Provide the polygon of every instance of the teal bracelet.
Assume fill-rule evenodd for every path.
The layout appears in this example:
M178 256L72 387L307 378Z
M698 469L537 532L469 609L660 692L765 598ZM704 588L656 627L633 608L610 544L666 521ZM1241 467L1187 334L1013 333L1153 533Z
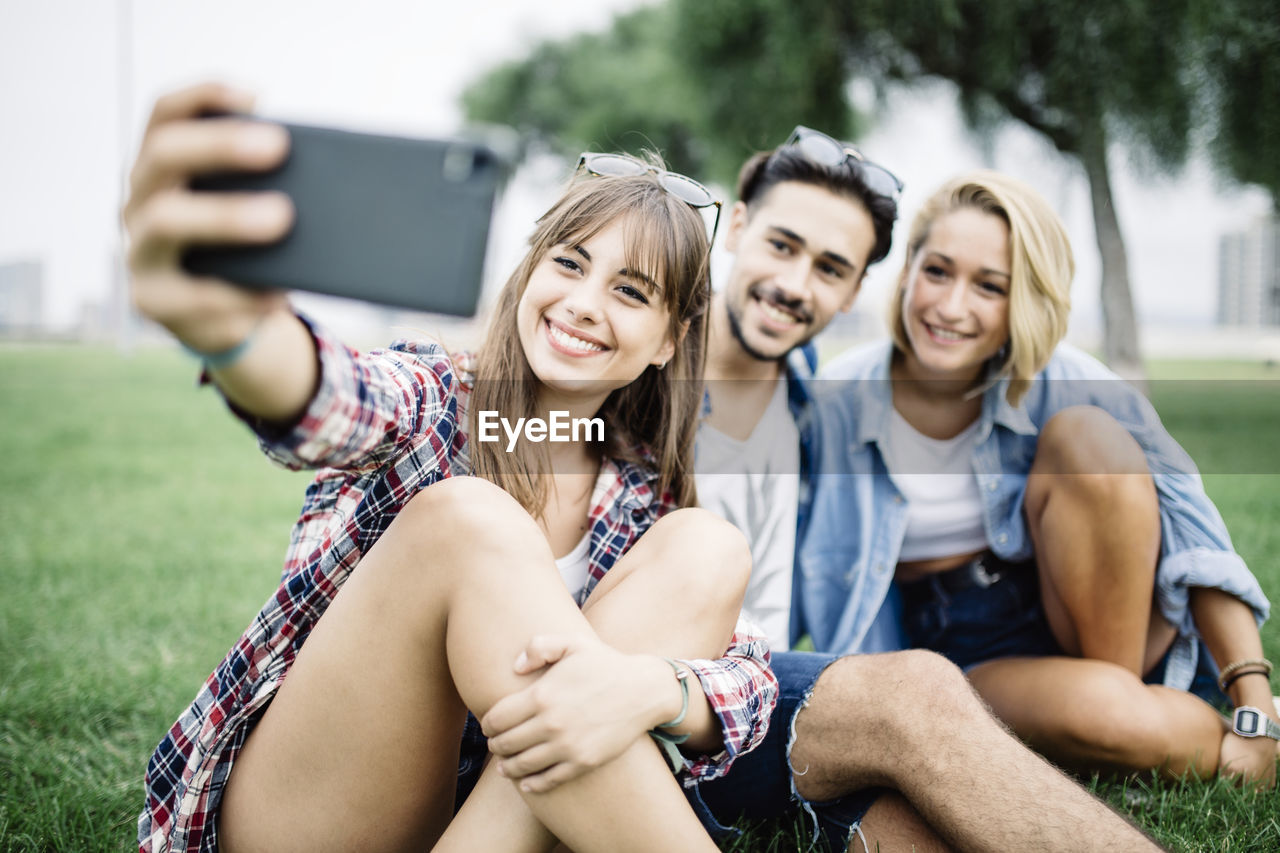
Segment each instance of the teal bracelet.
M678 715L669 722L661 724L656 728L667 729L676 726L683 722L687 714L689 706L689 698L688 671L681 667L675 660L668 658L663 659L671 666L682 689L682 707Z
M190 346L179 340L180 344L187 353L200 360L206 369L222 369L230 366L242 358L256 339L260 322L238 343L227 349L214 353L205 352Z
M689 733L675 734L664 730L678 725L684 721L689 707L689 672L672 659L664 658L672 667L682 688L682 708L675 718L650 730L649 734L659 748L673 773L678 774L685 765L684 759L678 747L689 739Z
M689 734L675 735L656 729L648 731L650 736L659 748L673 774L679 774L685 765L684 758L679 749L679 745L688 740Z

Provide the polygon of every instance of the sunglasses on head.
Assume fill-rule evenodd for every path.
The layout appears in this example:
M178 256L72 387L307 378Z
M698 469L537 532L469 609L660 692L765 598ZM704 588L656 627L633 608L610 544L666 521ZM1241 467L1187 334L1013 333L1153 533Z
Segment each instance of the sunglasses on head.
M696 209L700 209L715 206L715 219L708 244L713 244L717 232L722 205L704 185L682 174L660 169L636 158L625 155L587 152L581 155L577 169L594 176L631 177L647 174L656 175L659 184L665 191Z
M829 167L836 167L847 163L861 179L871 192L889 199L896 204L905 185L900 179L882 166L870 161L855 147L816 130L802 126L797 126L783 147L796 147L810 162Z

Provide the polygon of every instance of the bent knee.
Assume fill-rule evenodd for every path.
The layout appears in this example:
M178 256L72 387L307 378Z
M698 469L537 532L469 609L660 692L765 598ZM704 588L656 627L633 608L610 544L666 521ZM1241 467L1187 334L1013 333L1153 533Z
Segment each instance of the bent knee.
M1081 405L1066 408L1053 415L1042 428L1038 437L1036 455L1031 473L1084 474L1150 474L1142 448L1129 432L1110 413L1096 406Z
M531 523L532 519L516 500L498 486L477 477L459 476L445 478L423 489L413 496L400 511L399 518L407 521L415 534L423 536L446 536L452 539L467 539L477 537L491 537L497 531L505 531L508 525Z
M429 576L437 579L456 571L461 579L497 571L514 571L527 564L529 556L545 552L546 562L551 565L551 553L546 538L533 519L514 498L493 484L475 477L450 477L424 488L408 501L379 541L384 540L403 556L398 564L413 577Z
M959 720L975 713L987 713L960 668L942 655L924 649L913 649L876 656L884 659L879 663L890 682L886 686L895 694L904 700L904 707L898 709L898 725L905 725L914 731L921 725L931 725L930 721L945 719Z
M915 649L888 653L845 656L832 663L817 680L807 707L812 711L816 722L832 725L846 725L851 713L864 717L863 723L879 727L907 725L914 728L920 719L939 719L949 717L962 710L981 710L981 705L961 670L943 656L928 650ZM868 697L892 697L892 701L869 700Z
M805 797L822 799L835 795L828 785L831 780L857 780L859 786L891 785L907 767L934 773L939 753L934 735L941 721L960 730L992 720L959 668L938 654L920 649L882 654L852 655L837 659L820 674L794 721L795 737L791 752L797 790Z
M673 582L686 594L712 600L736 598L739 606L750 576L752 561L749 544L740 529L706 509L686 508L672 512L657 522L645 536L658 551L651 565L671 573Z

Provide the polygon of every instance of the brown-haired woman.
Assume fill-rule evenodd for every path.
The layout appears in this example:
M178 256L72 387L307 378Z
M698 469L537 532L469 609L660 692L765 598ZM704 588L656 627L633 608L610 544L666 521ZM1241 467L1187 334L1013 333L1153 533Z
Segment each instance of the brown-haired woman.
M245 111L247 96L207 84L159 100L135 165L126 211L135 302L189 348L211 354L207 373L275 460L291 467L320 467L293 532L282 584L160 745L149 767L138 841L142 850L379 849L539 850L561 841L575 850L714 850L663 756L685 780L715 776L762 735L775 692L762 643L736 620L750 565L746 546L733 528L696 509L689 465L704 349L708 241L700 214L669 190L675 175L637 164L632 176L582 176L538 223L528 255L507 282L480 352L452 356L435 344L401 342L384 351L357 354L290 310L283 297L190 278L175 261L194 242L265 242L287 231L292 213L286 200L269 196L195 196L184 189L190 175L205 170L268 168L283 156L288 140L278 128L196 120L201 113ZM604 421L603 440L537 444L475 441L482 410L509 422L559 413Z

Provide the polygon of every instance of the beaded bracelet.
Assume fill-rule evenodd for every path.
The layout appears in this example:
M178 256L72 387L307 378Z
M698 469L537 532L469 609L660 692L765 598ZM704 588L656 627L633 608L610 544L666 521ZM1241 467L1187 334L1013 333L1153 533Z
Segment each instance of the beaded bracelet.
M1258 667L1258 669L1247 672L1240 672L1239 675L1251 674L1255 672L1269 677L1274 666L1268 659L1259 658L1257 659L1245 659L1233 662L1222 668L1219 675L1218 683L1221 690L1225 693L1226 689L1235 681L1238 676L1232 677L1234 673L1247 667Z

